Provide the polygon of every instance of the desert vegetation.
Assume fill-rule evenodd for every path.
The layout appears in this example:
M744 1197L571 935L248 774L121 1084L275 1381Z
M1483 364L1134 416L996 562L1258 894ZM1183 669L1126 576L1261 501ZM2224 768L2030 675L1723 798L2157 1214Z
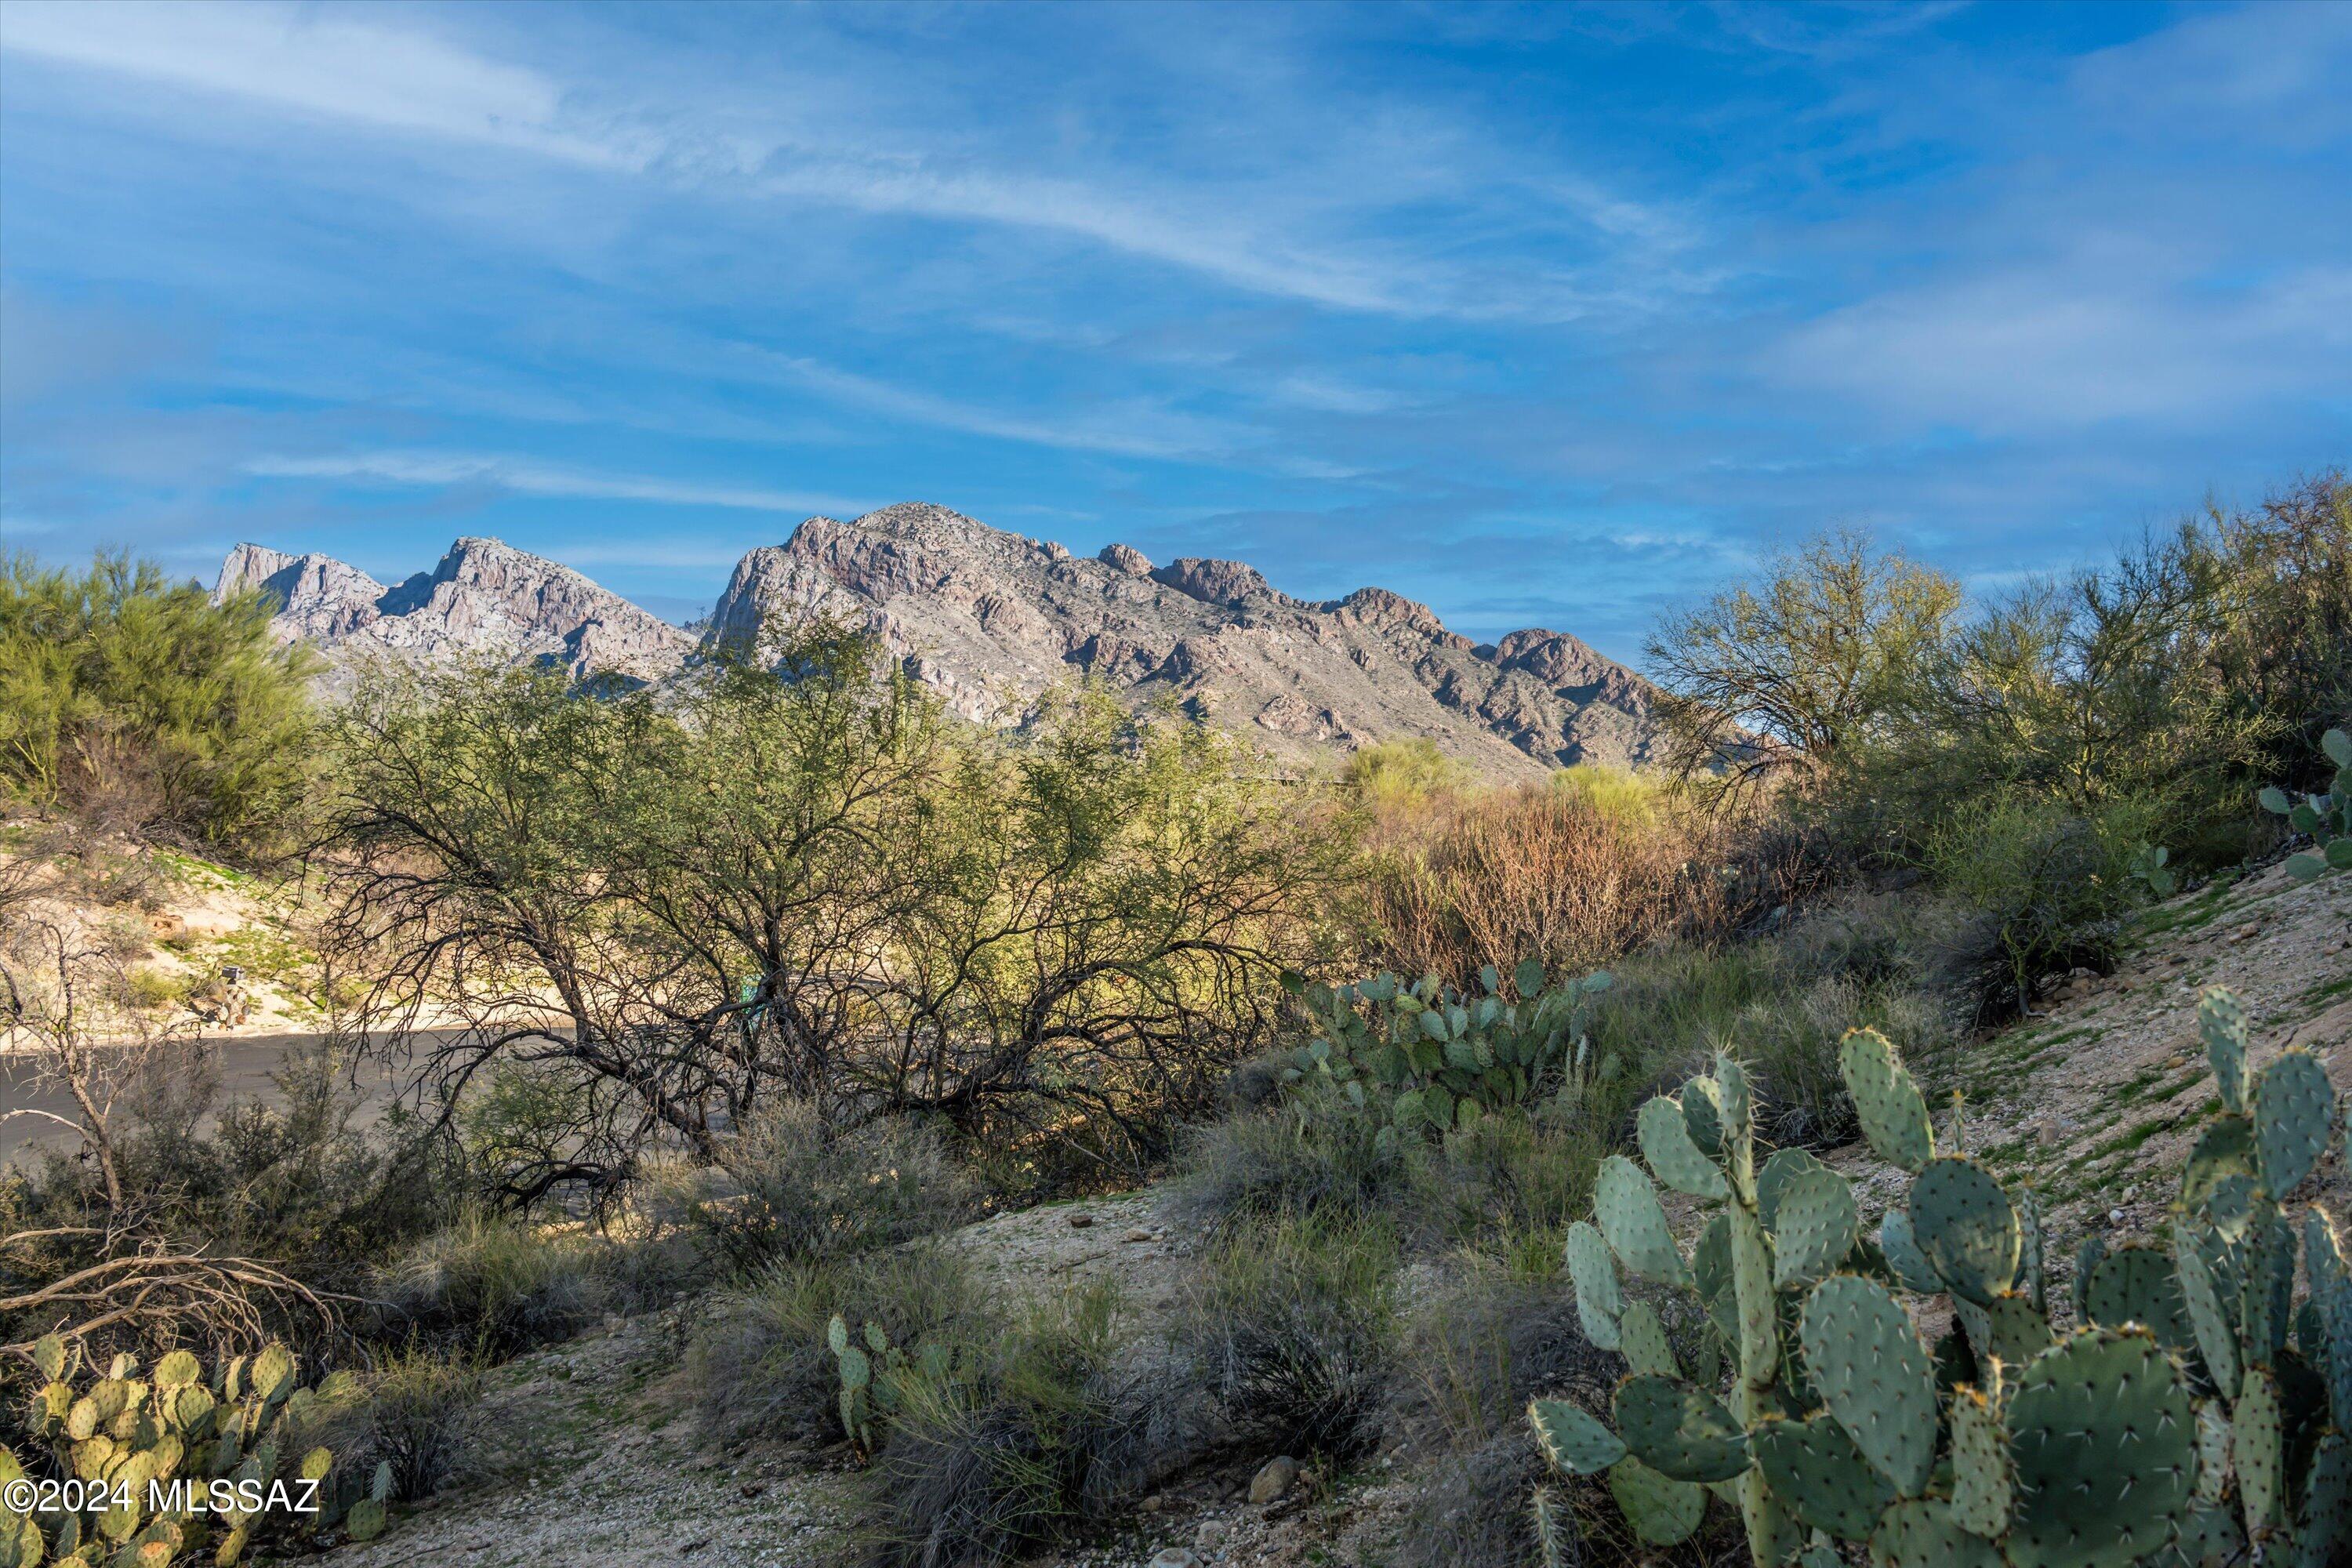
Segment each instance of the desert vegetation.
M708 1443L850 1471L854 1546L877 1562L953 1568L1098 1536L1188 1474L1281 1458L1323 1498L1386 1462L1410 1479L1398 1563L1971 1563L2327 1562L2345 1539L2352 1293L2327 1217L2295 1195L2352 1132L2313 1057L2268 1051L2221 993L2200 1014L2214 1083L2169 1246L2086 1254L2054 1292L2031 1167L1992 1172L1953 1098L1990 1034L2128 952L2159 899L2221 885L2277 855L2313 878L2352 859L2352 484L2331 475L2142 542L2105 567L1972 604L1953 582L1849 533L1816 539L1659 626L1650 651L1669 767L1494 787L1408 740L1302 778L1182 715L1058 690L1002 730L966 723L850 629L816 622L635 690L482 663L373 668L326 702L247 600L219 606L125 562L63 574L12 564L0 595L7 685L0 751L12 810L0 882L0 1020L63 1133L0 1179L0 1393L21 1467L320 1468L337 1501L312 1541L368 1534L468 1473L486 1378L512 1359L659 1308L677 1316L675 1398ZM283 890L322 1028L263 1100L224 1100L190 999L142 981L149 891L191 849ZM1094 1282L1018 1293L991 1287L964 1248L972 1221L1150 1184L1186 1235L1172 1304ZM188 1521L97 1516L30 1524L53 1555L86 1539L193 1551ZM1843 1161L1863 1145L1901 1195L1868 1230ZM398 1066L404 1096L362 1111L353 1064Z

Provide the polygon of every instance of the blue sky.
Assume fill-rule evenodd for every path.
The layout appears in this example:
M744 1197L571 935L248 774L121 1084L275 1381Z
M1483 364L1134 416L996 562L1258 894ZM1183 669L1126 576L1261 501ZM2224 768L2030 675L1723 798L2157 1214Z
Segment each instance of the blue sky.
M667 615L706 605L743 549L782 540L801 517L924 499L1084 552L1122 539L1153 555L1234 554L1303 596L1391 585L1478 637L1541 624L1631 657L1656 612L1735 577L1767 547L1827 523L1861 522L1985 589L2103 554L2141 528L2352 456L2352 5L932 6L55 5L0 3L0 536L50 558L122 543L205 579L236 539L332 552L393 580L472 532L557 556Z

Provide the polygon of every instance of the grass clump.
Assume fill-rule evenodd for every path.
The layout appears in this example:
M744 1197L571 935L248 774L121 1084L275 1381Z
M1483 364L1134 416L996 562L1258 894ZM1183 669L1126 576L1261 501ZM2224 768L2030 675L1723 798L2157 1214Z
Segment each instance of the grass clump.
M827 1324L837 1314L853 1325L879 1324L894 1345L985 1343L1002 1325L1003 1317L958 1252L922 1244L847 1258L805 1258L781 1260L719 1295L689 1344L686 1361L696 1411L707 1435L731 1443L755 1438L824 1445L844 1437L838 1405L839 1372L826 1341Z
M1205 1255L1183 1310L1185 1348L1234 1436L1271 1451L1351 1459L1377 1443L1396 1342L1398 1273L1403 1252L1392 1222L1326 1212L1286 1218L1223 1236Z
M604 1268L606 1244L583 1235L555 1233L492 1215L475 1214L408 1247L374 1276L373 1293L388 1307L390 1321L437 1347L467 1347L500 1359L573 1336L618 1303Z
M1379 1137L1381 1124L1328 1087L1310 1083L1270 1103L1196 1130L1179 1166L1177 1203L1181 1213L1203 1228L1215 1229L1245 1221L1269 1221L1328 1211L1363 1215L1393 1203L1406 1181L1406 1154L1396 1140Z
M1115 1291L1100 1284L1045 1302L988 1342L961 1345L941 1361L954 1369L939 1376L910 1375L900 1384L887 1436L865 1477L864 1496L877 1562L894 1568L974 1568L1010 1562L1035 1547L1097 1526L1140 1492L1199 1456L1202 1430L1181 1380L1123 1357L1119 1304Z
M838 1258L896 1245L954 1226L977 1210L977 1186L967 1170L928 1129L907 1118L889 1117L854 1125L839 1125L805 1101L793 1101L764 1112L721 1145L719 1174L736 1191L716 1193L688 1209L689 1226L731 1272L752 1272L782 1259Z

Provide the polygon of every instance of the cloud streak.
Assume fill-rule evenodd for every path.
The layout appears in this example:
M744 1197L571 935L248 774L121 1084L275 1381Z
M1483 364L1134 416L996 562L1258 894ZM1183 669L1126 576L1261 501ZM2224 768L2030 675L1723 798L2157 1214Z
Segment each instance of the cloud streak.
M261 456L244 464L244 472L263 479L341 480L422 488L488 487L524 496L640 502L660 505L743 510L804 516L825 511L852 517L873 509L872 503L830 496L706 484L570 468L513 457L445 452L389 450L324 456Z

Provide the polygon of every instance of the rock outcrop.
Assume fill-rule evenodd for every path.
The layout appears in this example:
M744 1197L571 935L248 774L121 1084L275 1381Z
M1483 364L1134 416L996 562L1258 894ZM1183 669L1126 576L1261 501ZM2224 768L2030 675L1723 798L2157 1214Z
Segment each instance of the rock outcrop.
M1382 588L1366 588L1328 604L1297 600L1273 588L1257 570L1238 562L1185 557L1158 568L1133 547L1115 543L1089 560L931 505L905 504L845 522L824 517L805 521L784 544L756 549L742 558L710 618L705 645L756 637L766 625L824 615L866 628L961 712L985 721L1001 721L1049 685L1084 675L1144 700L1163 693L1298 762L1396 737L1425 737L1491 776L1515 776L1581 761L1635 766L1648 760L1653 739L1648 683L1568 635L1531 629L1484 647L1449 631L1428 607Z
M243 542L227 556L214 592L215 602L239 590L259 590L278 602L272 627L280 639L309 641L338 663L368 651L425 658L491 650L559 666L577 679L595 674L649 683L673 674L694 647L694 638L571 569L491 539L459 538L431 573L419 573L389 589L355 567L320 553L292 554Z

